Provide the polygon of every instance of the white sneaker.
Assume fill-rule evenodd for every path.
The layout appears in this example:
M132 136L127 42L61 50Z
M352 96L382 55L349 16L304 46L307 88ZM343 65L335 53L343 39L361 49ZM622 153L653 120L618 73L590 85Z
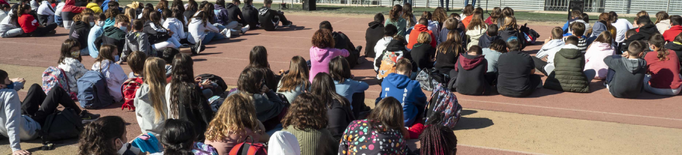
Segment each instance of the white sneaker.
M226 28L225 37L229 39L230 37L231 39L231 34L232 34L231 30L227 29Z
M242 34L245 34L250 28L250 26L248 25L244 27L241 29Z

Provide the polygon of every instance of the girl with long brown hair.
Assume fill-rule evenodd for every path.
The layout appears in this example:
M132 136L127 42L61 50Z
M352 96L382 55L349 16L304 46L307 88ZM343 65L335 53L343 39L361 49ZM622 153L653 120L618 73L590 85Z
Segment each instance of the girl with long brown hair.
M459 54L465 51L462 42L462 38L459 32L455 30L456 31L449 31L448 35L447 40L439 45L436 49L436 62L435 66L441 73L445 74L449 74L451 70L453 70Z
M277 89L277 93L283 94L288 99L289 103L293 102L296 97L310 88L310 83L308 79L309 75L308 67L306 61L303 57L299 56L295 56L290 60L289 70L286 74L282 76L281 80L279 82Z
M658 11L660 12L656 13L656 22L654 22L660 34L662 34L669 29L670 29L671 25L671 21L669 16L667 12L663 11Z
M525 39L524 35L520 31L516 21L515 17L511 16L507 17L505 17L505 23L498 31L498 33L501 39L506 41L510 41L507 39L514 37L516 37L518 41L519 40L521 48L522 50L525 46Z
M676 52L670 50L664 47L666 41L664 40L663 35L657 34L648 39L649 47L652 51L647 53L644 57L648 66L647 70L647 74L644 78L644 90L654 94L660 95L671 96L678 95L682 89L682 81L680 73L680 65Z
M470 41L467 45L466 48L467 49L474 45L478 45L479 39L482 35L484 35L487 30L488 26L487 25L483 20L482 18L482 14L474 14L472 17L471 21L467 27L466 35L469 37Z
M502 15L502 11L500 7L494 7L490 15L484 22L489 25L492 24L498 24L498 20Z
M407 130L405 129L403 119L403 108L400 102L396 99L392 97L387 97L378 102L378 103L367 119L352 121L344 133L339 146L338 154L348 155L355 154L407 154L409 150L406 145L406 140L408 136ZM368 146L372 145L376 148L383 148L381 149L374 149L361 146ZM385 143L390 140L393 143Z
M189 55L180 53L182 54L177 54L173 60L172 74L172 78L170 83L166 85L165 97L167 101L166 102L168 106L168 119L180 119L189 121L193 123L194 130L200 133L205 132L209 123L213 117L213 113L210 106L208 104L208 99L205 98L201 91L200 87L196 84L194 79L193 64L192 58ZM197 134L196 141L203 141L204 138L203 134Z
M323 73L319 73L315 78L312 84L311 88L310 93L317 96L320 100L320 103L325 105L327 110L329 120L328 123L327 128L331 134L335 138L340 138L343 132L351 121L355 120L355 117L351 109L350 101L336 92L335 82L329 74Z
M245 141L250 142L268 142L269 137L266 133L262 123L257 119L252 97L243 93L239 93L228 97L224 102L209 125L206 132L204 134L206 138L204 142L205 144L209 144L216 148L219 154L228 154L234 146Z
M81 133L79 143L79 155L91 155L95 154L100 155L119 155L118 151L122 150L127 154L141 154L140 149L133 146L129 143L126 137L127 132L126 129L126 122L121 117L115 116L106 116L101 118L86 125Z
M585 54L585 60L584 71L586 76L590 79L596 79L601 80L605 79L608 72L608 67L603 60L607 57L615 54L614 42L611 33L608 31L603 31L589 47Z
M62 44L61 50L61 54L59 58L58 65L57 67L63 70L66 75L67 81L69 85L71 89L66 91L74 92L78 92L77 80L81 77L88 71L81 62L82 60L80 53L79 46L82 46L76 40L72 39L66 39Z
M398 35L403 36L405 36L406 27L407 21L403 18L401 16L403 10L401 5L396 5L390 10L389 15L389 19L385 21L385 22L384 26L391 25L392 25L396 26L398 31Z
M127 77L121 66L117 64L115 60L118 56L117 52L117 47L113 45L102 45L100 48L100 54L91 68L91 70L100 72L105 75L106 80L109 93L114 99L117 102L122 101L123 97L121 91L121 87L123 83L127 78Z

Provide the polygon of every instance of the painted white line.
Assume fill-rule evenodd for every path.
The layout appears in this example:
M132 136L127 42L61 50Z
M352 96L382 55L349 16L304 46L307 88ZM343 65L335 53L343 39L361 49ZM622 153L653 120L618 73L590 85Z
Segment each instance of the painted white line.
M520 153L525 154L542 155L546 155L544 154L539 153L535 153L520 151L512 150L497 148L481 146L468 145L464 144L458 144L458 146L470 147L475 148L485 149L492 150L508 152Z
M351 18L349 17L347 17L347 18L333 22L334 23L339 23L347 20Z

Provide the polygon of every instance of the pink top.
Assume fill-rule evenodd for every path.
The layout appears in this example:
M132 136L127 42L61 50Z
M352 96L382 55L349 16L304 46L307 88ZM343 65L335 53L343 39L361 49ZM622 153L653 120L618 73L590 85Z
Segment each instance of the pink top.
M594 78L597 79L605 79L608 72L608 67L605 63L603 59L609 56L614 55L615 49L608 44L609 43L594 42L589 49L588 48L585 54L585 65L584 70L594 70L596 73Z
M222 140L218 141L213 141L205 140L204 144L208 144L213 146L217 151L219 155L228 155L232 148L236 145L243 142L247 137L249 142L253 139L254 142L258 142L259 137L260 139L260 134L254 132L248 128L245 128L243 134L228 134L226 138Z
M350 56L349 55L349 51L345 49L327 48L322 49L314 46L310 48L311 70L310 68L309 80L312 84L314 78L317 74L322 72L327 73L329 73L329 68L328 68L330 60L335 57L340 55L346 57Z

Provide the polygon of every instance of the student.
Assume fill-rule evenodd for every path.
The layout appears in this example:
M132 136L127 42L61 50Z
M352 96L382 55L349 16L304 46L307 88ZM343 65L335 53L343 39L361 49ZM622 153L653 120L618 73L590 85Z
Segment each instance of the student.
M485 49L490 47L492 42L496 40L501 40L500 37L499 35L498 37L498 31L499 27L495 24L490 24L492 25L489 25L485 33L485 35L481 35L481 36L478 40L478 46Z
M166 48L179 48L183 45L179 41L172 37L173 31L169 31L166 27L163 27L161 19L161 13L157 11L153 11L149 16L150 20L145 22L143 30L148 36L149 42L152 46L152 50L156 50L160 51ZM156 54L152 56L157 56Z
M405 39L400 36L396 36L388 45L384 52L375 60L376 62L374 65L378 68L377 73L378 73L376 77L379 81L379 83L388 75L390 70L395 67L395 63L399 59L405 58L410 60L411 62L411 55L407 55L409 51L405 48L407 43L406 43ZM383 62L384 56L388 55L386 54L394 54L395 56L395 60L391 59L392 63L394 64L389 64L387 65L392 65L387 68L382 68L385 70L382 70L381 66ZM415 71L416 72L416 68L413 68Z
M159 135L160 135L160 142L163 146L163 152L154 153L153 155L168 155L172 154L183 155L187 155L200 154L218 154L217 150L213 147L207 144L202 143L203 139L198 139L195 137L202 137L204 132L200 130L198 132L196 129L196 122L193 122L181 119L168 119L163 125L162 130Z
M401 102L392 97L387 97L378 102L376 106L366 119L360 120L356 120L350 123L347 129L342 136L338 150L338 154L344 155L361 154L407 154L409 151L405 139L408 138L404 123L400 118L403 117L403 106L401 106ZM361 146L369 146L374 145L374 149ZM387 141L391 141L394 143L387 143Z
M264 6L258 10L258 16L260 25L261 23L260 27L267 31L273 31L277 29L280 22L282 23L282 27L291 27L293 23L293 22L287 20L283 13L284 12L282 12L278 10L271 10L272 0L265 0L264 2Z
M172 9L172 11L165 11L163 12L163 16L165 19L162 26L172 32L171 37L175 40L180 41L184 39L187 39L187 33L185 33L185 26L187 22L185 21L184 17L180 11L180 9Z
M461 38L458 31L451 31L448 33L448 37L447 41L439 45L436 49L436 61L435 66L437 70L444 74L448 74L452 70L453 70L457 61L459 54L465 51L463 46L461 42Z
M436 154L451 155L455 155L457 151L457 138L452 130L451 130L446 127L439 125L430 125L426 127L423 133L419 138L421 148L420 149L420 154Z
M482 54L482 50L479 46L475 45L466 53L462 53L459 57L454 70L449 73L452 78L451 81L455 81L452 88L456 88L457 92L461 94L468 95L476 95L489 94L493 93L490 83L493 81L486 81L486 75L488 63Z
M525 38L524 34L519 30L515 17L505 17L505 23L498 31L498 33L501 39L507 41L507 42L513 37L522 39ZM526 45L524 40L520 40L520 49L524 49Z
M668 49L673 50L676 54L678 56L678 60L682 60L682 34L680 35L678 35L673 42L670 42L665 45L665 48ZM680 63L681 65L682 63L682 62Z
M56 29L57 25L55 24L50 24L46 26L41 26L37 21L29 12L31 12L30 7L31 6L24 4L26 5L21 5L19 8L18 14L18 18L17 20L24 33L29 34L32 36L37 37L48 35L52 35L56 33L55 29Z
M101 39L97 39L94 45L103 45L107 44L110 45L114 45L117 47L124 47L119 49L115 52L119 55L128 55L122 51L126 50L128 54L134 50L128 50L127 43L127 29L130 24L127 16L123 15L118 15L116 18L118 19L115 25L110 27L104 28L103 35L102 33ZM99 53L91 53L91 57L98 57ZM139 50L139 47L134 49L137 51L144 52L143 50ZM122 56L118 61L125 60ZM100 50L102 48L97 48Z
M373 64L377 64L377 62L381 62L381 60L378 60L387 47L389 43L393 40L393 38L397 33L398 32L397 28L393 25L386 25L384 28L383 33L384 31L384 37L377 41L376 45L374 46L375 56ZM374 68L375 72L379 70L378 65L374 65ZM368 47L368 48L372 48L373 47Z
M564 47L565 43L564 39L562 37L562 31L560 27L556 27L552 29L552 36L544 41L544 43L540 50L537 52L535 57L532 57L535 64L536 68L544 74L549 75L554 68L554 60L556 53ZM546 58L546 62L541 59Z
M572 50L576 49L578 50L582 49L575 44L580 44L579 43L573 44L572 39L576 39L578 38L574 36L570 36L565 39L564 39L565 44L564 45L552 50L545 53L543 53L543 55L547 55L547 62L542 61L541 58L536 57L532 58L535 65L536 70L540 71L542 73L547 76L551 76L550 75L556 67L555 63L556 57L558 52L562 50ZM571 40L568 39L570 38Z
M253 6L253 0L244 0L244 4L245 4L242 8L242 13L244 18L241 18L245 21L244 22L248 24L250 30L254 30L259 28L260 26L258 15L258 9Z
M144 82L136 92L134 100L135 110L137 121L143 134L153 129L166 119L168 112L166 100L164 96L166 83L165 72L165 62L163 59L156 57L149 57L144 63Z
M464 17L462 17L462 22L465 26L465 28L468 28L469 24L471 21L473 17L474 13L474 7L471 5L466 5L464 8L462 14L460 15Z
M410 80L410 76L412 72L412 63L406 59L402 59L397 62L396 68L396 73L392 73L387 76L383 81L381 85L382 87L380 96L377 98L377 102L382 99L386 97L393 97L400 100L405 110L404 115L404 122L405 126L412 126L413 124L420 123L414 120L418 119L417 113L423 110L424 107L427 102L425 94L421 90L420 83L414 80Z
M279 82L277 89L277 93L284 95L287 99L289 103L293 102L297 96L306 91L309 90L310 83L308 79L309 75L308 68L306 61L303 57L299 56L294 56L290 62L288 73L282 76L281 80Z
M0 4L0 21L4 19L10 15L8 14L14 14L10 12L11 10L11 8L9 4Z
M154 11L153 7L149 6L145 6L142 10L142 11L139 15L138 14L136 18L139 19L143 20L145 22L149 20L149 17L150 13Z
M192 19L192 18L196 13L198 10L198 5L195 0L189 0L185 7L185 10L183 14L184 15L186 19ZM140 13L139 11L138 13Z
M623 56L617 56L605 57L604 62L608 65L609 69L605 83L607 89L609 90L610 94L617 98L635 98L642 92L645 75L647 71L647 62L641 57L646 44L635 39L628 47L628 51L624 52Z
M443 27L439 32L439 34L437 38L437 44L440 44L446 41L449 31L457 31L462 32L461 30L457 28L457 26L459 23L459 21L455 19L450 18L446 20L445 20L442 26Z
M478 42L482 35L484 35L487 31L488 27L483 21L481 14L474 14L471 21L467 27L466 35L472 40L468 43L466 48L469 49L471 46L478 45Z
M633 35L628 37L624 42L626 43L626 46L621 46L619 50L624 51L629 50L628 46L632 41L636 40L643 41L645 44L650 38L650 37L656 34L660 34L656 26L651 21L649 17L650 16L643 16L639 18L638 19L637 23L639 27L639 28L635 30L639 31L637 33Z
M490 15L484 22L488 25L497 25L498 19L502 19L500 18L502 15L502 11L500 7L494 7L490 14Z
M199 11L195 16L190 19L190 23L188 25L188 41L196 46L191 46L192 54L197 54L203 50L203 45L209 43L210 41L217 40L225 39L225 35L221 34L219 29L210 23L210 13L203 11Z
M88 53L91 57L96 58L99 54L99 53L98 49L100 44L97 44L97 41L99 38L101 43L101 38L104 32L103 24L106 17L104 13L100 13L100 14L94 16L94 23L92 24L87 37L87 45L86 50L87 48Z
M659 11L656 15L657 20L654 23L656 26L660 34L664 34L663 33L671 28L671 20L669 17L668 13L664 11Z
M680 78L680 63L678 59L678 56L674 51L664 48L665 41L662 35L653 35L649 40L649 48L653 50L647 53L644 58L647 63L647 74L644 78L644 90L651 93L659 95L672 96L678 95L682 87L682 81Z
M77 80L81 77L88 71L81 62L82 60L80 54L80 50L78 50L80 45L76 40L71 39L67 39L62 43L61 54L58 63L58 68L62 69L66 75L67 81L70 89L66 91L77 93L78 89Z
M219 154L223 154L227 155L235 145L244 142L267 142L270 138L266 133L262 123L256 118L256 111L251 97L243 93L228 96L223 105L221 106L213 119L210 123L205 134L206 139L203 143L214 146Z
M615 42L620 43L624 41L625 39L625 33L629 30L633 28L633 25L626 19L619 19L617 13L613 12L615 11L610 11L609 14L611 20L610 21L617 31L617 33L615 33Z
M0 69L0 79L3 79L0 85L0 116L0 136L8 137L9 143L9 147L14 154L29 154L31 153L21 148L20 140L27 141L37 138L39 135L38 131L45 122L48 116L55 112L59 105L68 108L73 109L85 122L89 122L98 118L101 115L88 113L87 110L81 110L79 106L70 98L68 93L63 89L52 89L47 93L43 92L40 85L34 84L31 86L23 102L20 102L17 91L23 88L25 81L23 78L18 78L10 79L6 71Z
M356 98L360 96L364 96L364 92L370 87L367 83L361 81L357 81L352 79L351 71L348 63L345 58L341 56L337 56L332 59L329 64L330 75L334 81L335 87L335 92L347 99L351 105L351 110L352 108L357 118L359 113L364 111L366 107L363 100L354 102L353 98Z
M38 9L37 11L38 19L41 25L46 25L54 23L54 19L53 18L55 14L54 12L54 8L50 5L52 3L50 2L55 2L55 0L49 0L51 1L45 0L44 0L40 3L42 3Z
M88 8L94 11L95 14L98 14L103 13L102 8L101 10L100 5L102 5L104 1L105 0L88 0L88 5L87 3L86 8Z
M311 76L309 79L311 83L317 73L329 73L329 62L332 58L340 55L346 57L350 56L349 50L343 49L336 49L333 37L331 31L325 29L321 29L316 31L312 38L312 42L313 46L310 49L311 64L310 75Z
M208 125L214 114L208 104L208 100L203 96L200 87L194 82L193 62L190 56L185 54L176 54L173 61L172 81L166 85L165 92L165 98L169 109L168 112L169 119L179 119L189 121L194 123L193 128L200 133L206 131ZM197 141L203 141L204 139L203 134L195 136Z
M487 81L493 85L497 82L496 81L498 72L497 66L498 68L498 62L500 55L507 52L507 49L506 44L503 40L499 39L497 39L492 42L489 48L483 48L481 53L485 56L484 57L488 63L487 71L485 76L486 80Z
M413 13L412 6L410 3L406 3L404 4L403 5L403 10L404 8L402 15L401 13L401 17L405 19L406 21L406 27L409 27L406 29L411 29L415 24L416 26L417 21L415 20L417 20Z
M127 78L127 77L120 65L116 63L115 58L119 55L114 51L117 51L117 47L112 45L102 45L100 49L100 54L91 68L91 70L98 71L104 74L106 79L109 94L114 98L115 102L123 101L123 97L121 91L121 87L123 83Z
M335 82L329 74L323 73L319 73L314 80L311 86L310 94L314 95L320 99L319 102L327 107L328 121L327 129L335 139L341 138L343 132L351 121L355 120L355 116L353 112L351 103L346 97L342 96L336 92Z
M75 21L71 27L69 34L69 39L73 39L78 41L80 45L84 45L79 48L81 55L89 55L88 49L86 45L88 45L88 37L91 27L90 23L94 25L94 19L92 15L93 14L88 14L82 13L81 20ZM75 16L74 18L78 17L79 16Z
M409 38L409 42L407 46L407 48L411 50L417 42L417 38L418 39L421 32L427 32L432 40L436 40L436 39L433 32L432 31L427 29L428 21L426 18L422 18L419 20L419 24L415 25L415 29L413 29L410 33L411 37ZM434 48L436 47L437 43L435 42L430 42L430 45Z
M65 0L66 2L61 10L61 16L63 23L65 29L70 29L73 22L73 17L77 14L81 13L81 12L86 8L82 7L75 6L75 1L77 0Z
M54 18L54 22L58 24L58 26L63 27L64 27L63 18L61 16L62 11L64 6L65 6L65 1L62 1L60 0L58 4L53 8L55 9L54 12L55 13Z
M428 30L432 30L436 38L440 37L439 34L440 34L440 30L442 29L445 22L448 19L447 16L445 9L442 7L437 7L434 11L432 21L429 21L429 24L434 26L431 27L435 29L430 29Z
M365 57L376 57L376 53L381 52L379 51L374 51L374 47L376 46L378 41L382 39L384 30L384 24L383 26L384 19L384 15L381 13L379 13L374 16L374 21L370 22L365 34L366 45L365 48L365 54L364 52Z
M276 127L287 112L287 108L288 104L284 103L269 87L265 86L264 79L264 74L262 70L255 68L245 68L241 73L237 83L238 87L237 91L230 92L229 96L239 93L245 93L250 96L254 99L254 104L256 108L256 115L259 121L263 122L266 131L270 131ZM176 67L174 64L174 70Z
M431 35L426 32L421 32L418 36L417 42L410 53L412 60L414 60L414 64L416 64L416 67L420 69L429 69L433 68L433 66L435 58L435 53L436 49L429 45L432 41L433 42Z
M140 149L128 143L126 127L126 123L120 116L105 116L85 126L79 140L79 155L102 154L100 155L109 154L118 154L123 155L138 154L142 153Z
M154 6L154 10L155 10L159 12L160 12L164 10L168 9L168 1L166 0L159 0L159 1L155 7Z
M131 52L129 57L127 63L131 70L130 74L128 74L128 78L123 84L122 89L122 93L124 100L122 107L122 111L126 107L133 110L135 109L135 104L134 102L138 88L144 83L143 71L144 69L145 61L147 57L144 53L140 52ZM141 133L146 133L145 131Z
M582 15L583 13L579 10L573 10L571 13L571 18L573 19L568 20L564 25L562 29L564 33L564 36L570 36L570 35L575 33L573 29L570 26L574 23L582 23L584 28L583 29L582 34L578 33L579 34L575 36L580 36L587 35L586 30L590 29L590 27L589 23L584 20L583 21Z
M164 50L162 55L161 58L165 60L167 62L165 66L165 75L166 73L167 82L170 82L170 78L172 74L172 65L173 59L175 56L176 55L180 53L178 49L168 48Z
M24 34L24 32L22 28L18 23L18 15L16 14L12 14L10 15L9 15L0 22L0 37L4 38L8 38L20 36Z
M571 36L566 39L566 45L557 52L554 60L554 64L555 68L552 72L548 72L549 75L545 81L544 88L561 91L568 92L573 92L586 93L590 92L589 86L591 78L586 77L583 71L585 64L585 58L581 51L575 46L579 40L572 36Z
M584 53L586 50L588 45L586 36L578 35L575 34L582 34L580 33L586 30L584 24L582 23L576 22L578 23L571 24L571 36L576 36L574 37L578 38L578 42L577 47ZM567 38L565 35L564 41L566 37Z
M678 15L674 15L670 17L670 21L672 26L668 30L663 33L662 33L664 37L667 42L673 42L677 36L681 33L682 33L682 17Z
M131 8L129 7L125 9L125 11L124 15L130 19L129 23L130 22L131 22L136 19L137 19L137 12L135 8Z
M263 46L254 46L254 48L250 51L249 58L249 63L248 67L251 68L255 68L261 70L265 75L264 79L265 85L269 88L277 88L279 79L278 80L276 76L271 69L270 66L269 62L267 58L268 56L267 49Z
M411 25L407 25L410 27L406 30L410 32L406 32L406 34L405 38L410 38L409 36L412 31L416 25L417 24L419 24L419 19L424 18L427 20L426 24L422 24L428 30L433 32L431 33L437 34L438 32L439 24L438 21L432 20L432 16L431 12L425 11L424 12L421 17L421 18L414 20L417 20L415 24L415 25L410 26Z
M339 144L337 139L335 139L327 128L329 123L333 122L328 118L327 111L328 104L320 104L325 102L323 102L316 96L310 93L303 93L297 97L291 105L289 111L282 120L282 124L283 130L291 133L297 137L301 150L301 155L329 154L333 154L333 152L337 152Z
M355 46L348 37L348 36L341 32L334 31L333 27L329 21L324 21L320 23L320 29L325 29L330 31L334 40L334 45L333 47L337 49L346 49L349 53L348 57L349 63L351 68L354 68L357 64L358 66L358 60L360 57L360 51L362 50L362 46L359 46L355 47Z
M597 38L590 46L585 55L585 61L584 72L587 77L588 82L594 79L601 80L605 79L608 72L608 66L604 63L603 59L610 56L615 54L615 48L613 47L612 36L609 31L603 31Z
M141 20L137 19L138 20L134 20L131 26L133 29L130 33L126 34L125 38L126 38L123 51L119 61L127 61L127 58L130 53L130 52L137 51L145 53L147 55L152 56L156 56L157 54L156 52L150 43L148 38L149 36L144 32L143 31L143 23Z
M402 14L402 8L400 5L396 5L390 10L389 15L389 20L386 20L384 24L385 28L386 27L389 25L393 25L396 27L397 31L397 35L401 36L405 36L406 34L405 29L406 31L406 21L404 18L400 17L400 14Z
M116 21L115 20L115 19L121 12L119 8L119 3L114 1L108 3L109 10L105 11L106 18L105 23L103 27L106 28L114 25Z
M291 134L290 132L284 131L277 131L271 136L268 142L268 146L267 151L269 155L301 155L301 148L295 135Z
M225 7L223 8L227 9L228 17L228 25L224 25L226 26L226 28L235 30L238 33L245 34L247 30L251 29L250 28L246 22L241 10L239 9L239 5L241 4L240 0L232 0L232 3L229 3L223 6ZM224 0L222 0L222 1L224 5ZM221 3L216 3L219 4Z
M634 19L632 25L635 27L633 28L638 28L640 27L638 21L639 23L638 19L643 16L647 16L647 19L649 15L646 11L642 10L641 11L637 13L635 18Z
M610 15L607 13L601 13L599 16L599 20L593 25L591 30L588 30L590 34L589 41L590 43L604 31L609 31L609 32L613 31L614 32L609 34L617 33L616 32L615 27L611 25L610 19Z
M534 74L535 70L535 66L531 57L527 53L521 52L519 40L513 39L507 42L507 45L509 52L501 54L498 60L497 69L498 67L497 89L500 94L504 96L517 97L522 97L529 96L534 90L542 85L542 81L539 75Z

